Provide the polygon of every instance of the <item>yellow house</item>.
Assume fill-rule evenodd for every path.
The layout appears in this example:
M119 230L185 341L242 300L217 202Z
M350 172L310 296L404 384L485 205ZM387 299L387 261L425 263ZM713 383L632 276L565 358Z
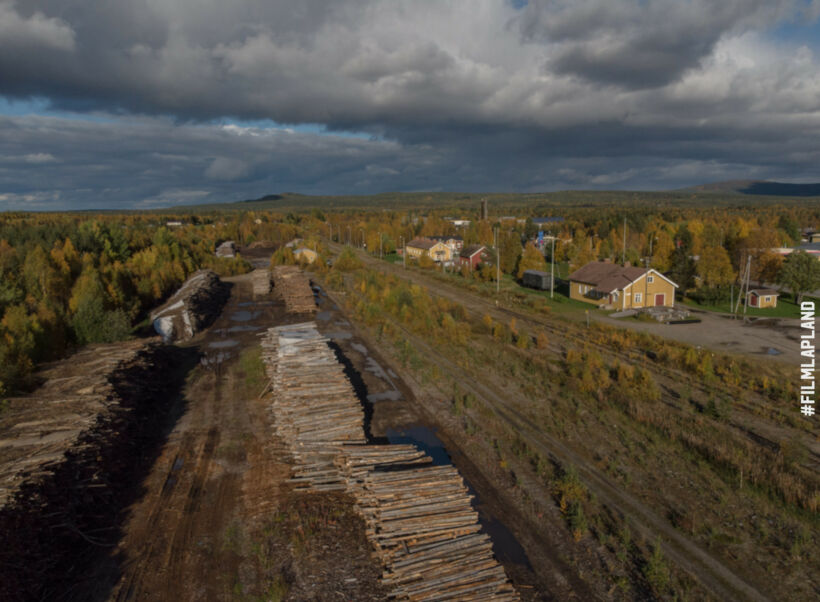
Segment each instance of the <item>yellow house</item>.
M613 263L603 262L592 262L575 271L569 276L570 284L570 298L602 306L607 305L620 310L662 306L674 306L674 296L677 285L669 279L655 270L628 266L623 267Z
M407 257L419 259L424 255L428 255L436 262L449 262L452 258L452 250L447 245L440 241L425 239L415 239L406 244Z
M749 307L763 309L776 307L779 294L779 292L772 289L753 289L748 291L747 296L747 306Z

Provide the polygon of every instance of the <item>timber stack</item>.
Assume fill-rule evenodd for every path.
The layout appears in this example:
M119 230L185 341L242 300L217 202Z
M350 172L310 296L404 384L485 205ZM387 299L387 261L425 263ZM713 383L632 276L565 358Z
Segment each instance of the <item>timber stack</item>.
M254 297L268 295L271 289L271 277L269 269L256 269L251 273L252 289Z
M271 408L275 417L275 430L289 448L296 464L292 481L316 490L344 490L346 486L335 463L341 444L365 444L363 409L341 365L328 345L328 339L319 333L313 322L270 328L262 341L263 355L273 394Z
M315 299L307 277L299 267L286 265L273 267L273 277L276 294L282 297L285 303L287 313L312 313L316 311Z
M56 593L70 591L78 576L97 569L116 543L124 509L133 501L133 484L142 480L160 443L171 406L169 398L182 384L185 372L178 367L194 363L197 353L143 340L88 346L66 359L43 368L36 376L45 383L28 396L8 398L8 406L0 416L0 566L0 600L41 600L59 597Z
M199 270L186 280L178 291L164 304L151 314L151 320L156 331L166 343L189 340L197 333L211 324L220 314L225 303L230 296L230 287L222 281L215 272L208 270Z
M295 462L291 482L312 491L345 491L352 495L367 526L367 535L383 567L382 581L391 588L391 598L406 600L519 600L503 569L493 556L491 539L481 529L472 498L457 469L452 466L434 466L430 457L413 445L369 445L365 442L362 407L341 366L313 322L270 328L262 339L263 357L270 381L271 402L277 434L283 439Z

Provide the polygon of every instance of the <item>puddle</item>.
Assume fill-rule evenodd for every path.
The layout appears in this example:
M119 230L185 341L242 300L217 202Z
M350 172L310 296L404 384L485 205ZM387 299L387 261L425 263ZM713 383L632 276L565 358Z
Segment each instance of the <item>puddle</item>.
M387 372L390 377L393 378L397 378L397 375L392 369L388 368Z
M381 366L371 357L366 358L365 370L380 379L389 381L387 374Z
M256 302L250 301L246 302L242 302L237 304L238 307L248 307L256 304L254 303Z
M392 390L380 393L367 394L367 400L372 403L383 401L397 401L403 399L403 397L400 391L394 389Z
M226 340L213 342L208 344L208 348L228 348L236 346L240 343L239 342L231 339Z
M182 467L184 463L184 459L179 457L175 459L175 460L171 470L173 471L177 471Z
M263 326L241 325L236 325L229 328L225 331L229 333L244 332L251 332L263 330L266 328Z
M259 316L260 312L253 312L244 310L232 313L229 318L234 321L249 321Z
M332 332L328 332L324 335L331 339L340 340L347 340L352 338L352 333L348 332L340 331L336 331Z
M481 500L470 483L464 479L466 485L473 498L473 505L479 514L479 521L483 529L491 538L494 553L499 560L532 568L525 551L512 533L501 521L490 515L483 509ZM432 459L434 465L451 465L452 461L443 444L432 429L421 425L412 425L394 429L387 429L386 435L389 442L395 444L414 444L428 454Z
M783 353L779 350L775 348L769 347L766 353L769 355L779 355Z
M437 437L432 429L421 425L404 426L398 429L389 428L386 432L386 436L389 442L395 444L414 444L420 449L426 452L432 459L434 465L452 465L452 461L441 440Z
M364 355L368 355L368 348L363 345L362 344L353 342L352 344L351 342L351 347L355 350Z
M329 321L331 317L331 312L329 311L319 311L321 312L317 312L316 317L317 320L325 321Z

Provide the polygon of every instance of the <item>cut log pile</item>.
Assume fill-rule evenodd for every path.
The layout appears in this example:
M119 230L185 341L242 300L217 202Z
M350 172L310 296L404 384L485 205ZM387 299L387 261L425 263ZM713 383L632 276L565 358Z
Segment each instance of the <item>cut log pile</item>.
M0 600L51 600L76 587L82 575L103 564L119 536L123 514L140 490L134 486L142 481L164 436L168 413L184 381L185 367L196 365L196 351L142 341L89 346L67 359L42 369L36 376L46 382L29 396L10 398L8 407L0 415L0 542Z
M272 406L276 431L289 448L296 462L293 482L319 490L345 490L345 484L334 461L338 453L338 446L347 443L365 444L364 417L361 405L333 351L327 345L328 340L317 331L315 322L269 328L262 342L263 356L273 392Z
M97 345L88 347L77 353L70 359L40 372L38 376L47 380L34 397L14 398L9 400L9 409L3 413L0 422L0 509L10 499L24 481L32 482L50 474L53 468L64 460L65 452L79 445L80 435L89 429L108 408L112 387L108 377L119 364L133 359L145 345L141 341L113 345Z
M254 296L260 296L269 294L271 289L271 275L269 269L256 269L251 274L252 288Z
M210 325L220 314L225 303L230 295L229 286L221 281L215 272L207 270L199 270L186 280L178 291L163 305L150 315L155 331L162 336L165 342L182 341L192 338L196 333Z
M292 483L314 491L346 491L356 499L356 506L366 523L368 537L383 567L382 581L392 588L391 598L408 600L518 600L517 594L493 555L491 539L482 530L467 488L455 466L433 466L431 457L412 445L366 445L363 409L338 361L314 322L270 328L262 340L263 356L271 385L271 403L276 429L294 459Z
M275 266L273 270L275 293L283 298L288 313L311 313L316 311L316 305L313 293L306 275L297 266Z

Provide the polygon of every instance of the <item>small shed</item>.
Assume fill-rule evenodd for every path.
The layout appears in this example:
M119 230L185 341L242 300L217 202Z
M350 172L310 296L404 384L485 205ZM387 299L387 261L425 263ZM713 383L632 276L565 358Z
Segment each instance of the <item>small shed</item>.
M460 266L468 266L470 270L475 270L484 259L486 251L485 245L475 244L463 248L459 256L459 262Z
M524 286L540 290L548 290L551 288L552 276L547 272L536 270L525 270L522 277L522 282Z
M769 308L775 308L777 305L777 299L779 295L778 291L771 289L753 289L748 291L747 296L747 303L749 307L762 309Z

